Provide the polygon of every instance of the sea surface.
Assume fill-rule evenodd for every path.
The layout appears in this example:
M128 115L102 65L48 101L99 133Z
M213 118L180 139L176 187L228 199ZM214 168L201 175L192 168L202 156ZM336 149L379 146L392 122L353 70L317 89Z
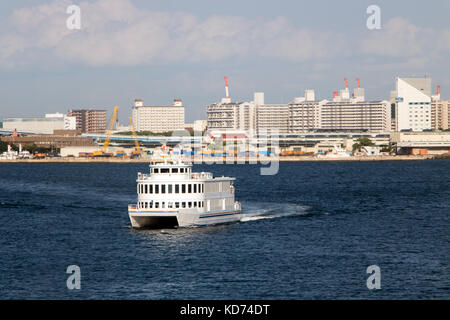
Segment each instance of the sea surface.
M126 206L136 201L136 173L149 171L147 164L63 164L0 164L0 299L450 299L450 160L428 160L400 162L317 162L281 163L278 174L271 176L260 175L261 165L194 165L194 171L211 171L216 175L236 176L236 199L241 201L247 217L238 223L207 227L139 231L131 229ZM69 276L66 272L68 265L78 265L81 271L81 289L69 290L65 284ZM373 264L380 267L381 289L369 290L366 283L369 276L365 269Z

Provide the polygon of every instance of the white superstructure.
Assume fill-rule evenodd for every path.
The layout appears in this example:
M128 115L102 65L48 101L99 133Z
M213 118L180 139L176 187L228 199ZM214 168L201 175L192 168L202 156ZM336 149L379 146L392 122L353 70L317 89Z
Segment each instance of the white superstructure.
M184 227L225 223L239 221L241 217L241 204L234 199L234 187L233 182L236 178L224 177L213 177L212 173L207 172L193 173L191 164L175 161L168 161L164 163L150 164L150 174L138 173L137 184L138 201L136 205L129 205L128 211L132 226L136 228L157 227Z

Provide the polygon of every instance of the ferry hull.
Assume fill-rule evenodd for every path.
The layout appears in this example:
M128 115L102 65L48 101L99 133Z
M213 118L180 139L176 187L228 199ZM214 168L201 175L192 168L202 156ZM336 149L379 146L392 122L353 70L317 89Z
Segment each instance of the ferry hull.
M154 212L134 210L129 210L129 217L133 228L145 228L152 229L176 227L183 227L204 226L209 225L231 223L240 221L241 217L241 210L229 211L207 212L197 212L193 210L187 210L183 212L178 211L172 212Z

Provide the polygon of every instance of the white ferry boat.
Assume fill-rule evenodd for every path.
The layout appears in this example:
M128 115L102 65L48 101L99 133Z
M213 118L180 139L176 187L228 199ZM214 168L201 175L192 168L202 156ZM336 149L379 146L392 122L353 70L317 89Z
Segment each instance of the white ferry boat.
M236 178L226 177L213 177L212 173L206 172L193 173L191 164L185 163L180 160L167 160L163 163L150 163L150 174L143 174L139 172L137 178L137 189L138 199L136 205L129 205L128 210L131 223L133 228L188 227L235 222L241 219L241 204L235 200L233 182Z

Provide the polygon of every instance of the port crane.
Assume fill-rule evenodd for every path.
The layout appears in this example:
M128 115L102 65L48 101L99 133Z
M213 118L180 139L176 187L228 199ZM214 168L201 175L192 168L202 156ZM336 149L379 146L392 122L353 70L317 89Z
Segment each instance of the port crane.
M130 126L132 133L133 139L134 137L135 146L135 150L131 153L131 157L137 157L141 156L141 149L139 145L138 138L137 140L137 135L135 131L134 126L132 119L132 117L129 117Z
M108 129L106 138L104 142L103 149L103 150L94 151L93 154L95 156L108 156L107 152L110 141L111 136L114 124L116 120L118 112L119 107L117 106L115 106L112 117L111 117Z

